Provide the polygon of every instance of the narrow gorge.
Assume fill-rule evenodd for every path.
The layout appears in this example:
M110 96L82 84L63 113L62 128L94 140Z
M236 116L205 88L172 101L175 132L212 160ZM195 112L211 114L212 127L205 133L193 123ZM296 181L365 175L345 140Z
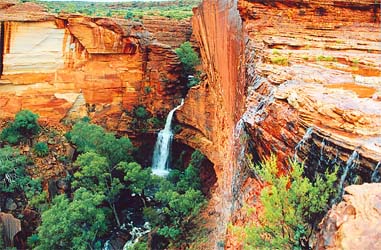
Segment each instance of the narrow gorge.
M127 135L138 149L131 153L144 168L152 165L154 174L167 176L169 172L165 159L155 167L154 146L158 132L165 127L172 134L165 134L173 144L171 164L176 165L179 176L168 175L177 181L187 174L186 166L199 165L200 191L206 198L194 226L186 229L189 242L176 246L155 236L156 231L146 230L150 249L211 249L245 249L245 242L236 232L238 228L257 222L262 210L261 190L266 187L251 166L263 162L273 154L277 157L278 173L287 173L290 160L303 163L304 175L311 179L337 168L337 193L327 205L322 221L314 221L316 229L309 246L301 249L373 249L381 247L380 233L381 172L381 39L380 1L371 0L328 0L320 1L298 0L203 0L193 11L192 19L177 20L158 16L145 16L138 20L65 13L53 14L35 3L16 3L12 1L0 1L0 129L4 129L20 110L29 110L37 114L44 133L41 138L52 141L50 148L57 142L57 155L39 160L30 171L33 178L40 178L50 200L57 194L68 192L66 173L80 169L78 164L71 170L66 162L58 160L60 154L75 161L80 153L89 154L66 135L67 141L59 139L74 126L74 122L85 118L122 138ZM19 221L13 223L12 234L20 236L8 240L25 249L26 234L36 230L35 222L41 220L37 212L16 202L17 198L1 195L0 223L22 210L20 218L26 218L20 228ZM156 205L150 190L145 193L136 184L134 192L128 191L119 196L131 202L133 209L123 202L116 205L119 215L145 225L140 217L132 214L148 207L147 202ZM200 83L191 87L187 86L188 75L184 76L183 65L175 49L188 40L200 55L201 63L197 68ZM131 238L113 233L108 239L109 249L118 249ZM26 143L18 147L27 155L33 150ZM197 152L206 157L196 164ZM5 140L1 139L0 148L7 147Z

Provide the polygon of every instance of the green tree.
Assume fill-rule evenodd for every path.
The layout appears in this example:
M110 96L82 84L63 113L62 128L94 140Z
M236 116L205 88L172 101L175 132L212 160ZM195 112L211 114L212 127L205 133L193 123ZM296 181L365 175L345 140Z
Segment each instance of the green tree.
M168 190L163 192L158 192L155 197L159 201L166 206L163 209L163 213L167 218L169 223L163 225L160 229L159 227L158 233L164 236L176 241L185 229L190 229L191 222L199 212L205 201L205 197L203 195L199 190L195 190L190 187L183 195L177 192L172 190Z
M120 223L115 204L118 199L120 192L124 186L117 177L113 175L115 168L110 166L108 161L106 157L101 156L94 152L88 152L79 156L75 164L80 168L74 175L74 180L72 184L73 188L77 188L81 187L94 193L98 193L102 195L111 208L118 226L120 226Z
M21 110L16 114L14 122L12 122L1 132L0 139L1 139L10 143L11 144L16 144L23 140L28 140L30 141L32 137L40 132L40 127L38 123L38 115L28 110Z
M38 229L38 241L36 250L59 249L74 249L78 250L101 249L101 245L98 239L107 231L107 211L99 207L105 198L102 194L97 193L93 193L83 188L75 190L73 202L66 198L65 195L60 195L54 198L52 206L41 215L42 222Z
M261 192L260 199L263 206L263 210L259 216L259 225L250 225L246 227L247 238L245 245L247 249L307 249L309 238L317 222L321 220L324 211L328 209L329 198L333 196L336 189L334 185L337 178L337 169L331 173L327 171L324 175L317 174L312 181L303 175L303 165L296 162L290 162L290 170L288 174L280 174L277 165L277 161L275 156L271 156L270 159L261 164L255 166L251 165L252 169L256 172L265 185Z
M43 157L48 155L49 154L49 150L48 145L44 142L39 142L35 144L33 149L35 154L39 157Z
M188 231L193 225L192 222L200 211L205 202L205 196L200 192L201 184L199 173L199 168L204 158L204 157L199 151L195 151L192 155L190 163L186 169L182 172L178 170L172 170L167 179L161 180L158 190L155 195L155 199L163 205L162 213L166 219L159 226L158 233L163 236L170 239L175 243L180 242L180 238L185 235L182 233ZM151 218L151 220L156 221L155 216L151 211L146 211L146 216Z
M127 183L129 189L134 193L139 194L142 198L146 197L144 195L144 190L154 186L156 182L154 176L153 178L151 168L149 168L143 169L140 164L139 164L135 162L125 163L127 162L122 162L118 165L118 169L122 170L125 174L124 179Z
M24 192L28 198L30 198L41 191L41 185L40 180L36 179L32 179L26 172L25 168L27 164L27 160L25 156L21 155L18 151L8 146L3 147L5 148L0 148L0 192L9 192L7 193L16 192Z
M179 58L183 66L183 76L187 78L190 75L195 75L196 73L196 66L200 64L200 60L197 53L195 52L190 43L191 42L184 42L179 48L175 49L175 51Z
M133 160L132 154L135 150L130 140L126 137L122 137L117 139L113 133L108 133L101 127L97 125L87 123L87 122L80 121L74 125L72 130L67 134L68 139L77 146L78 151L82 153L86 152L93 151L107 158L108 161L111 166L114 166L120 162L123 161L129 162Z

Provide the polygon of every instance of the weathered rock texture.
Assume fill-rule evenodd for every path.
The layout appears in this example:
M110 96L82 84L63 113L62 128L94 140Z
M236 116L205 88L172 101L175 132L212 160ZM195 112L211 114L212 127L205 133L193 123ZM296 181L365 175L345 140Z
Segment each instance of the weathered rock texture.
M14 245L14 237L17 233L21 231L21 223L19 219L13 218L15 217L11 214L0 212L0 224L1 232L0 237L4 237L3 238L5 245L5 247L13 247Z
M353 185L345 188L346 194L343 201L333 207L328 213L320 225L321 231L318 237L318 245L317 249L330 249L328 250L341 249L351 250L360 249L366 250L368 249L381 249L381 234L380 230L381 226L381 184L373 184Z
M322 171L335 164L344 167L352 155L354 159L346 183L370 181L376 165L381 159L381 85L380 64L381 60L380 41L380 7L373 1L238 1L238 10L236 1L211 1L203 2L195 12L193 23L194 32L199 43L206 77L201 85L191 89L183 107L177 114L177 119L184 124L184 129L177 138L194 147L201 149L215 165L220 191L214 199L217 213L214 217L221 221L232 220L234 224L240 224L246 220L240 209L245 203L255 206L255 197L259 192L259 184L240 168L245 152L244 144L248 143L256 161L263 160L273 152L277 154L280 168L292 157L305 161L309 172ZM229 249L239 249L241 242L229 242L224 246ZM246 131L250 137L247 141L242 130ZM245 69L245 75L241 74L241 69ZM246 105L242 99L246 94ZM242 30L240 23L243 19Z
M312 175L317 171L322 171L337 164L343 168L353 160L349 167L349 174L346 179L346 185L355 182L370 182L379 171L376 166L381 159L381 104L380 100L381 86L380 64L381 60L380 41L380 8L375 1L238 1L245 34L248 39L245 53L247 94L246 111L243 116L246 129L250 136L251 146L256 160L263 160L273 152L277 154L280 168L292 157L305 162L308 173ZM258 194L258 185L254 179L247 178L239 188L238 207L248 204L256 207L255 198ZM240 224L246 220L244 213L237 209L232 218L233 224ZM240 242L228 241L227 248L240 249Z
M154 37L139 23L124 20L96 18L69 15L57 17L51 16L38 10L39 15L32 19L24 13L34 14L34 10L27 12L22 7L14 6L0 10L3 14L1 22L1 40L4 47L2 57L2 73L0 81L0 118L11 117L21 109L29 109L38 113L44 119L51 121L59 121L73 114L80 116L87 115L112 129L121 129L127 126L118 122L125 110L130 110L135 106L139 104L146 106L150 112L165 112L177 104L181 96L182 87L179 80L181 67L177 56L170 46L157 42ZM189 31L185 28L177 33Z
M174 19L158 16L143 16L142 22L144 26L150 33L154 34L154 37L161 43L169 45L174 48L178 47L183 43L192 39L192 31L191 20L188 19L175 21Z
M214 230L215 234L210 236L209 248L215 248L217 241L221 241L227 224L232 206L233 189L231 185L234 177L234 171L238 169L234 148L235 144L234 131L243 109L244 99L244 82L241 78L240 69L240 57L243 53L243 45L242 28L235 1L205 1L194 11L193 26L194 33L199 43L204 69L207 75L201 85L193 88L189 91L184 105L177 113L177 119L184 125L181 134L176 137L189 145L202 151L215 165L218 187L215 195L210 203L212 207L210 209L216 222Z
M372 169L381 157L381 104L380 100L381 88L380 62L381 62L379 5L370 1L267 1L240 1L239 6L249 40L247 48L247 67L249 91L247 116L245 120L251 134L260 158L274 151L280 154L280 160L284 160L293 153L297 142L301 140L307 128L313 128L309 147L301 148L300 159L308 158L307 164L317 163L316 159L322 152L324 157L335 153L325 151L338 149L341 160L345 162L349 155L356 149L360 154L363 167ZM326 147L319 152L308 152L313 144L320 144L315 148L320 149L323 140Z

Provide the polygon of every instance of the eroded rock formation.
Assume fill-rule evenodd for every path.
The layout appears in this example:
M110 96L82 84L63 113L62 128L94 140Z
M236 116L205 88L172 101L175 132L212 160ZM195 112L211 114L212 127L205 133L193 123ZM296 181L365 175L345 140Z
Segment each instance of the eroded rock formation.
M331 250L338 249L345 249L349 250L362 249L381 249L381 234L380 230L381 224L381 184L372 183L374 184L353 185L345 188L346 194L343 201L336 205L330 210L321 224L321 231L318 237L318 247L315 249L327 249Z
M202 84L189 90L184 106L177 112L177 119L184 125L181 133L176 137L187 144L202 151L215 165L218 187L208 209L215 221L213 234L209 236L209 248L215 248L218 241L223 240L225 230L233 206L232 202L234 194L232 185L234 176L239 169L236 159L234 130L243 111L244 99L244 83L240 69L242 65L240 60L243 53L244 43L241 22L235 1L205 1L194 11L193 30L200 47L203 65L206 75Z
M130 110L135 106L140 104L146 106L150 112L165 112L173 107L181 97L182 87L179 80L180 72L180 63L172 47L156 41L154 36L145 29L141 23L118 19L94 18L70 15L56 17L43 12L40 7L26 9L22 6L9 4L1 10L2 43L4 47L2 57L2 73L0 83L0 105L1 111L0 118L11 117L20 109L29 109L40 114L43 119L56 122L75 114L82 116L87 115L110 128L123 130L126 126L119 122L125 110ZM189 31L185 28L178 33Z
M379 97L381 93L380 49L379 45L381 41L379 35L380 26L379 7L370 1L325 1L321 2L301 1L273 1L269 2L253 1L241 1L239 6L245 25L246 32L250 42L247 47L248 82L249 86L248 109L246 121L260 156L268 155L270 151L281 152L282 160L293 153L296 143L301 140L307 128L313 128L311 144L317 144L317 149L321 148L322 142L326 147L322 152L327 156L336 152L325 152L337 149L344 163L354 150L360 153L364 167L372 169L380 158L381 140L381 103ZM301 153L301 159L309 158L307 163L316 163L317 152L308 152L312 145ZM311 153L313 157L307 157Z
M21 231L21 223L19 219L13 218L15 217L11 214L0 212L0 224L1 232L0 237L3 237L4 242L5 246L3 247L13 247L14 245L14 238L17 233Z
M343 168L351 162L347 183L370 181L372 175L379 174L376 165L381 159L381 106L380 98L381 88L380 61L380 7L373 1L291 1L238 1L239 14L236 10L237 1L204 1L195 12L194 29L201 51L206 78L200 86L191 89L183 107L176 117L186 127L178 138L203 151L216 165L218 183L224 191L216 195L218 215L222 221L229 216L234 224L239 224L247 219L239 208L246 204L254 205L259 188L258 183L235 162L242 160L244 148L236 146L247 141L238 133L240 127L244 127L249 136L249 144L255 160L262 160L273 152L278 155L280 167L293 157L305 162L309 172L322 171L337 164ZM227 249L237 249L241 247L239 242L228 242ZM244 67L245 76L239 74ZM245 95L246 105L240 97ZM242 30L239 23L243 20ZM221 209L218 204L225 204Z
M224 241L227 223L244 224L247 219L241 209L244 204L254 205L261 187L245 168L245 153L252 152L256 161L264 159L272 152L277 153L280 167L291 157L303 160L311 174L336 164L343 167L353 159L347 183L377 180L381 169L375 167L381 160L381 88L380 7L373 0L335 1L309 1L205 0L194 12L193 25L194 33L199 44L205 74L200 85L190 89L183 107L175 114L183 129L176 139L201 151L214 163L218 187L214 193L207 209L211 235L205 249L216 249ZM173 100L181 98L178 86L179 62L171 47L158 42L168 41L167 30L155 42L141 24L119 20L73 16L53 17L36 8L33 18L8 4L0 6L3 16L1 33L4 46L0 92L0 117L13 116L21 107L39 112L42 117L58 121L69 115L86 114L107 127L122 130L126 129L123 111L137 104L144 104L152 111L172 108ZM228 239L225 249L240 249L242 243ZM149 30L161 32L155 24L146 19ZM177 45L182 39L174 39ZM44 34L35 38L35 33ZM40 21L30 23L24 20Z

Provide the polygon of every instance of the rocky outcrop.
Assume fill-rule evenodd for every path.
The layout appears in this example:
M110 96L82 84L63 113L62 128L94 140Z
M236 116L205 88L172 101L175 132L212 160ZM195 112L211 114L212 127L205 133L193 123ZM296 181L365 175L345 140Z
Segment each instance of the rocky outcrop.
M168 45L174 48L178 47L183 43L192 39L192 28L190 19L180 20L175 20L170 18L158 16L143 16L142 21L143 25L148 31L154 35L158 42Z
M0 84L0 105L1 111L0 118L12 117L19 109L29 109L38 113L43 120L55 122L70 118L71 113L76 115L72 118L86 115L111 129L124 130L127 126L119 122L125 111L130 110L137 105L144 105L153 114L166 112L179 102L183 88L179 79L181 67L176 54L170 46L157 42L153 36L139 23L125 20L102 18L94 18L72 15L64 15L57 17L41 14L39 20L31 19L20 12L22 8L16 5L0 10L7 14L2 19L2 34L1 40L4 46Z
M17 233L21 231L21 223L19 219L13 218L15 217L11 214L0 212L0 233L1 231L0 237L2 237L4 241L4 247L13 247L14 245L14 238Z
M350 155L356 148L364 158L374 159L364 165L369 168L380 159L381 121L379 96L381 92L380 49L378 45L381 41L378 35L380 26L379 17L379 7L372 1L352 1L350 4L344 1L326 1L317 3L298 1L273 1L271 3L240 1L241 14L245 21L245 26L250 42L246 53L254 52L247 62L248 72L252 69L248 84L253 88L248 99L247 121L258 148L265 149L260 155L267 155L270 151L283 152L296 147L296 142L300 141L308 128L314 128L310 138L324 140L326 145L332 143ZM282 123L275 124L280 116ZM272 148L262 146L271 144ZM285 157L291 154L286 152Z
M340 174L347 166L350 170L345 183L371 181L374 174L378 175L377 163L381 161L380 98L381 88L379 34L380 26L379 13L381 8L372 1L289 1L238 1L238 7L236 1L204 1L196 11L193 23L194 32L199 43L206 77L201 85L190 90L183 107L176 115L185 128L177 138L194 147L201 149L215 165L219 186L223 192L216 191L216 204L224 204L225 209L215 208L220 219L230 218L235 225L247 220L240 209L245 203L253 206L260 187L250 173L244 170L245 144L249 145L255 161L263 160L273 152L277 154L280 168L292 157L304 161L310 174L321 171L336 164L341 166ZM224 246L229 249L237 249L241 247L239 242L229 242ZM246 96L246 104L241 96ZM240 24L243 19L242 31Z
M239 169L236 160L234 130L243 110L244 96L244 82L240 73L240 56L243 52L244 41L242 36L241 21L237 19L238 13L235 1L205 1L194 11L193 24L193 29L200 48L204 70L206 74L200 86L191 88L185 100L185 104L176 114L178 120L183 126L182 132L176 138L195 148L200 150L214 163L218 187L208 209L213 216L208 216L210 223L214 227L213 234L209 236L210 241L205 249L212 249L217 247L217 242L222 240L233 204L233 190L232 186L235 171Z
M318 236L318 247L315 249L327 249L331 250L338 249L365 249L381 249L381 243L381 184L365 184L361 185L353 185L345 188L346 194L343 201L333 207L328 213L323 221L320 225L321 230Z
M280 168L286 164L289 158L295 158L305 163L307 174L313 176L317 170L322 172L335 165L341 166L339 175L347 168L349 173L345 178L345 185L373 181L378 179L380 169L376 167L381 158L381 113L379 96L381 92L380 58L379 37L380 22L379 17L380 8L372 1L322 1L318 2L306 1L239 1L239 7L247 40L245 55L247 92L246 110L243 116L246 130L250 136L251 150L256 161L263 160L273 152L278 156ZM255 207L259 186L252 177L245 178L241 187L237 207L247 204ZM238 208L232 218L233 224L239 225L249 219ZM228 241L227 248L240 249L240 242Z

